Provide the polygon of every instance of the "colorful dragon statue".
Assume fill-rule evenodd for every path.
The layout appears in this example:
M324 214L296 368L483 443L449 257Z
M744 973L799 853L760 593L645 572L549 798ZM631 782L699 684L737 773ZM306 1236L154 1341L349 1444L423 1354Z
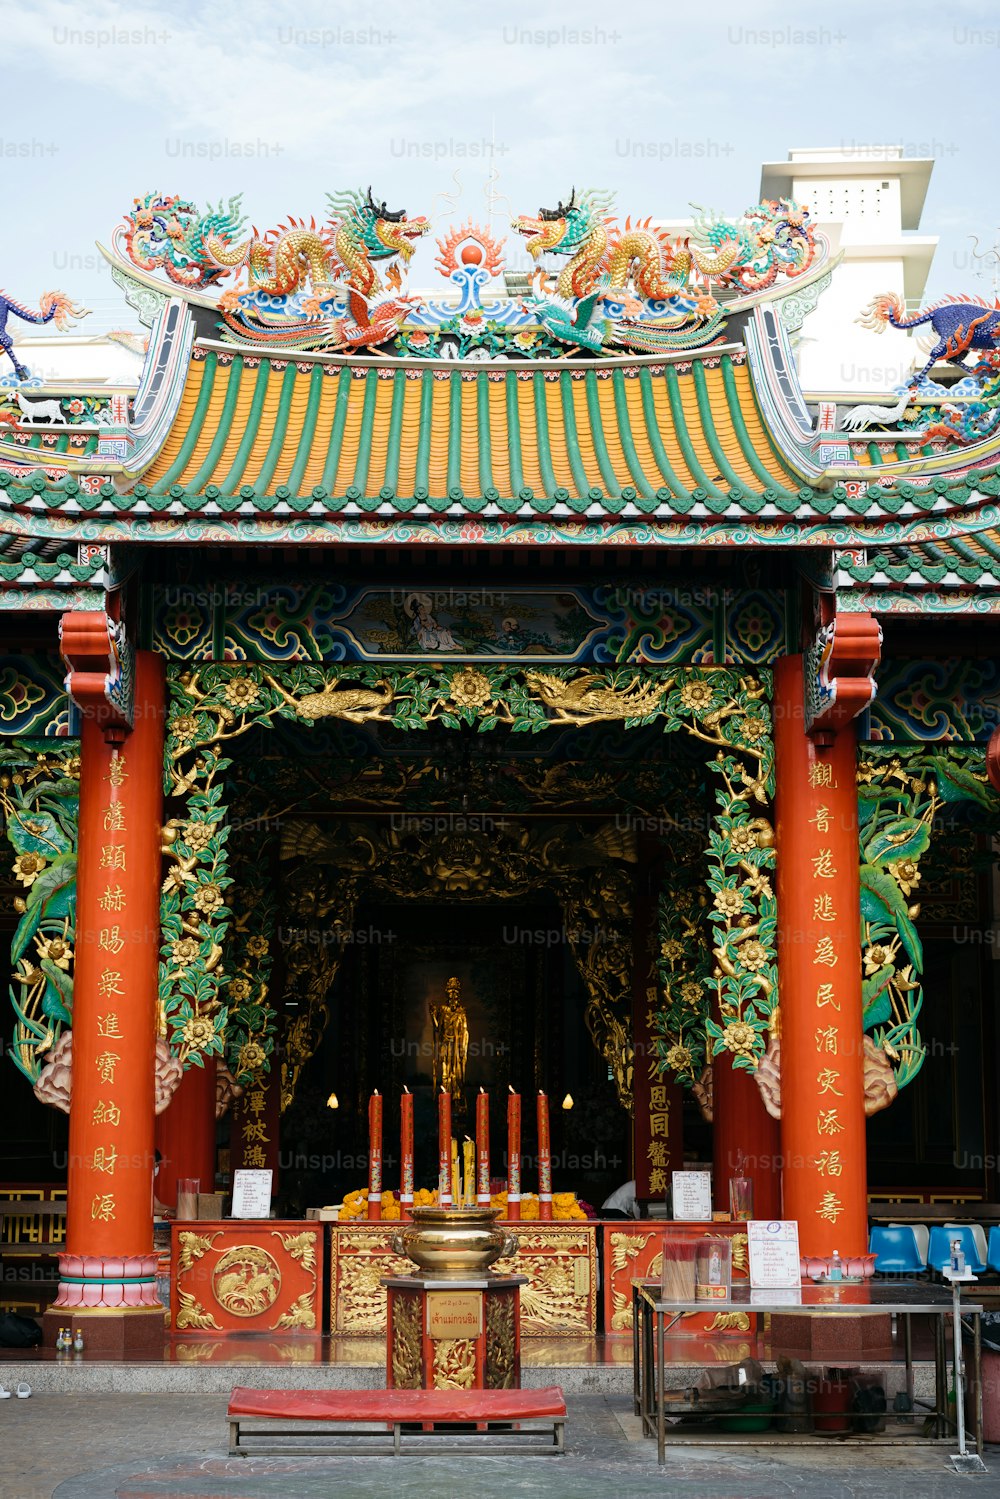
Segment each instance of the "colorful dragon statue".
M994 351L1000 348L1000 302L991 307L968 297L947 297L911 317L907 317L902 300L895 293L877 295L856 321L864 328L881 333L888 325L905 331L930 322L937 339L923 367L912 375L909 382L910 388L916 387L939 359L952 363L968 374L971 368L963 361L969 350Z
M558 294L564 298L586 296L605 275L612 290L624 290L631 283L637 296L650 301L665 301L691 293L693 277L751 292L766 290L782 272L787 276L801 275L813 261L816 245L807 210L787 200L769 200L752 207L737 222L702 213L695 223L692 237L675 239L647 219L618 228L608 215L612 195L588 190L578 198L574 189L569 200L553 209L540 208L537 216L519 215L512 220L513 229L525 237L530 255L537 260L545 251L572 257L555 283ZM717 305L705 290L699 314L709 317Z
M123 236L127 253L138 268L150 272L162 268L173 282L188 289L205 289L228 274L228 268L212 261L207 248L208 238L225 243L239 233L245 221L241 214L241 196L230 198L227 207L210 208L200 215L195 205L175 195L167 196L154 192L134 200L132 212L126 216Z
M383 288L374 262L399 256L407 265L414 252L414 241L428 232L430 224L424 216L409 218L404 210L389 211L385 202L374 203L370 186L366 196L359 190L327 195L335 252L347 272L343 278L351 287L369 297ZM399 283L398 268L392 267L386 281L398 289Z
M89 315L89 309L76 306L66 294L56 291L45 292L41 297L38 311L28 308L5 292L0 291L0 349L9 356L18 380L29 378L30 371L19 362L14 352L12 336L7 332L7 321L11 313L24 321L36 324L43 324L53 321L60 331L65 331L75 321Z
M261 237L254 231L252 237L240 244L230 245L216 235L208 235L204 244L211 261L224 272L247 269L248 288L227 288L220 299L220 308L231 311L246 292L285 297L292 295L310 285L316 313L320 303L333 295L332 237L325 227L317 228L314 218L308 226L303 222L291 220Z
M369 297L383 286L373 263L399 255L407 263L413 254L413 241L429 230L426 218L408 218L404 210L389 211L384 203L375 203L370 189L329 194L330 218L325 225L292 220L261 236L255 230L243 241L237 239L245 223L240 195L200 215L196 207L182 198L152 193L137 199L125 220L123 239L132 263L147 271L162 269L177 284L194 290L209 288L235 271L247 270L248 287L225 292L226 307L231 310L241 295L291 296L311 289L314 316L339 280Z

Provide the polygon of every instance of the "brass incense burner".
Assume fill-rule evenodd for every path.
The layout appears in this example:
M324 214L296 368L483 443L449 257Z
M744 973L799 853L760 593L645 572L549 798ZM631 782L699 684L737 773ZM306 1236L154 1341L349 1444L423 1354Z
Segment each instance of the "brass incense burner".
M403 1226L392 1238L393 1250L410 1258L425 1277L456 1280L481 1277L497 1259L508 1257L517 1251L517 1237L496 1224L500 1209L483 1207L447 1208L419 1206L412 1209L412 1221Z

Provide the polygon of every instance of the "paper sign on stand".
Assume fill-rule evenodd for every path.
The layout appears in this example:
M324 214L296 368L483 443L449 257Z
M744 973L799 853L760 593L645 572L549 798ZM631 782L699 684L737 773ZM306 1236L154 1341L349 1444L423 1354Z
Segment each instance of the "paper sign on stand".
M234 1172L231 1215L233 1219L250 1218L268 1218L270 1214L272 1179L272 1169L239 1169Z
M788 1289L799 1288L801 1284L800 1258L797 1221L788 1220L752 1220L747 1224L748 1234L750 1288L763 1289Z
M672 1176L672 1198L673 1218L677 1221L712 1221L711 1173L699 1171L673 1171Z

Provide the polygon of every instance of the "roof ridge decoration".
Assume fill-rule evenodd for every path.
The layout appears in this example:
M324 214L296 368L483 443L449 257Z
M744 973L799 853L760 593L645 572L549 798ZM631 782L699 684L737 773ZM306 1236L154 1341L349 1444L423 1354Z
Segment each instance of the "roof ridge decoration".
M510 223L538 264L521 297L515 293L484 300L486 285L504 272L503 240L471 220L437 240L437 269L452 285L446 298L422 298L404 291L404 275L417 240L430 230L428 219L375 202L370 189L327 194L329 213L323 222L295 220L240 240L244 220L239 196L203 212L179 196L150 193L138 199L113 236L112 264L150 274L162 271L187 300L217 313L221 337L236 344L293 350L356 351L482 361L518 357L592 357L633 351L657 354L718 343L729 319L829 260L829 242L812 227L808 210L787 199L762 201L734 220L699 209L690 235L674 236L648 218L619 224L610 213L612 194L588 190L551 209L513 216ZM547 253L568 260L553 280L540 261ZM210 297L234 271L247 277ZM376 263L389 262L383 281Z
M995 299L992 306L968 294L953 294L939 299L909 317L902 301L894 292L876 295L855 321L870 331L881 333L888 327L906 331L929 323L936 340L923 367L893 389L897 399L892 407L862 404L846 412L841 424L845 431L862 431L874 425L898 429L910 439L918 436L927 442L942 441L967 448L1000 436L1000 300ZM963 371L963 379L951 391L929 379L931 369L941 359ZM953 399L929 405L911 405L918 396L948 395ZM964 361L970 351L981 351L981 357L971 366Z
M8 356L14 368L14 377L7 376L0 379L0 386L18 385L32 378L29 370L19 362L14 352L12 336L7 332L8 317L12 313L21 320L36 324L43 324L53 321L60 332L68 329L74 322L89 315L89 309L76 306L67 294L57 291L49 291L42 294L38 311L28 307L0 289L0 350Z

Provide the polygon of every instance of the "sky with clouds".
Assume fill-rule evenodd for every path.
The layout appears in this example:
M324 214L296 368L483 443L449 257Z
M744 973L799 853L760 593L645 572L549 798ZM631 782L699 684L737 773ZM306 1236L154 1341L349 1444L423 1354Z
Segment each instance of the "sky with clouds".
M109 313L118 295L95 251L137 195L158 188L204 204L240 192L249 220L263 231L287 216L323 215L327 191L372 184L377 199L429 216L437 230L470 216L502 230L507 215L554 203L575 185L615 189L619 214L684 216L692 201L733 215L758 199L761 162L785 158L790 147L900 144L908 155L936 159L921 231L942 235L929 292L993 290L992 276L976 280L969 235L989 246L1000 241L1000 189L994 154L999 112L1000 9L993 0L879 6L860 0L820 8L760 0L752 7L719 0L711 7L635 1L627 7L576 0L482 6L456 0L385 0L376 9L321 0L255 0L124 4L114 0L33 0L4 11L5 97L0 144L4 204L0 284L26 301L55 285ZM429 284L433 246L424 245L410 281Z

